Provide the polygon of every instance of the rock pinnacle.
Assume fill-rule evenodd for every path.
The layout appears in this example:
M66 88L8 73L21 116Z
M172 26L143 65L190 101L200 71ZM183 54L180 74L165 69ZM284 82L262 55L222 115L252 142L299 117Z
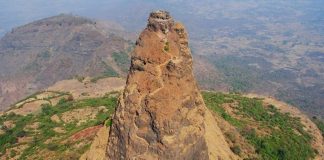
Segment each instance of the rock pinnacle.
M179 160L184 159L188 160L193 159L208 159L208 151L206 141L204 137L205 132L204 117L206 110L204 102L195 81L192 70L192 59L191 52L188 46L188 35L185 28L181 23L175 22L168 12L159 10L151 13L148 19L148 24L137 40L135 49L132 55L130 70L127 79L127 83L124 92L120 97L118 106L114 115L109 137L107 151L107 157L112 160L119 159L175 159Z

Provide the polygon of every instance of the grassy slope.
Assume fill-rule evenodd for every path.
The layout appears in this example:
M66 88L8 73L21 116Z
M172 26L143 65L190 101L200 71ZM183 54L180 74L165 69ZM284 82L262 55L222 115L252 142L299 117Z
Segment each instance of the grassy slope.
M312 120L317 126L320 130L322 134L323 138L324 136L324 122L322 120L318 119L315 117L313 117Z
M262 159L270 160L279 159L287 160L296 159L308 159L314 156L316 151L311 148L311 136L305 131L299 119L291 117L290 115L281 113L273 106L263 106L262 100L258 99L245 98L236 94L226 94L220 93L204 92L203 94L207 107L214 111L235 127L245 139L255 147L257 155L258 153ZM233 104L233 113L228 113L225 109L223 104ZM265 134L257 134L261 131L265 132Z

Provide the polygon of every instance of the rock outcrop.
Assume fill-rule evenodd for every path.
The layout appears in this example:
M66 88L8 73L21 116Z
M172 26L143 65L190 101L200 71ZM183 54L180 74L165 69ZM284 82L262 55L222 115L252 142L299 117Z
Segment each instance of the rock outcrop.
M204 116L206 112L206 108L204 102L196 84L192 71L192 58L190 50L188 46L188 36L184 26L180 23L174 21L167 11L157 11L150 14L147 27L141 34L137 42L131 61L132 62L125 89L115 113L108 141L107 154L108 159L209 159L209 155L205 136L205 131Z

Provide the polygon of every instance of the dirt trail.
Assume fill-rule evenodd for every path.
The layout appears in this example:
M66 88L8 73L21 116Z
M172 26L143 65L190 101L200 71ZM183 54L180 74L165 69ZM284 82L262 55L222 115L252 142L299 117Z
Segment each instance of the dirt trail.
M155 76L159 79L157 79L159 82L161 86L161 87L158 88L151 93L149 95L151 96L155 94L161 90L163 87L164 89L164 83L162 77L162 67L168 64L171 59L167 60L161 64L156 66L157 76ZM164 40L166 43L167 35L168 34L164 35L166 34L161 35L157 33L157 36ZM171 57L168 52L165 52L165 54L169 55Z
M157 74L158 72L157 77L159 82L161 86L161 87L158 88L149 94L151 96L152 96L158 92L163 88L164 88L164 83L162 79L162 71L161 67L166 65L169 61L167 61L163 63L157 66L156 65Z

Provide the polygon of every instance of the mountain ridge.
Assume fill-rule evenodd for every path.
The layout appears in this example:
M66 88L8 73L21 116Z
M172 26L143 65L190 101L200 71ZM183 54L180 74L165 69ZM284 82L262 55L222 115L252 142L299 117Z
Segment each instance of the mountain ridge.
M67 79L76 76L82 77L85 76L125 76L125 71L122 65L117 65L117 59L113 58L115 55L127 58L133 43L117 35L124 33L113 26L109 28L109 23L99 24L95 21L86 18L70 15L63 14L44 19L16 28L11 32L6 34L0 41L0 105L2 110L15 101L37 90L45 88L59 80Z

